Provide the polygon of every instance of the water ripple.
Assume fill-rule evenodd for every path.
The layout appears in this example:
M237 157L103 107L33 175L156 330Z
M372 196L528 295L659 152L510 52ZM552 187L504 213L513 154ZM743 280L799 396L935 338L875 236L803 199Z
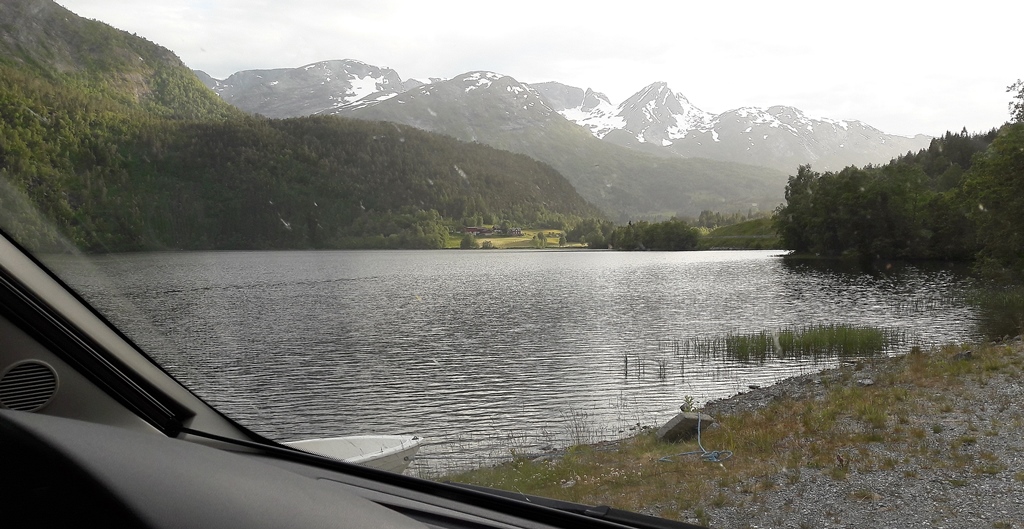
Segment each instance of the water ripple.
M692 338L824 323L879 326L905 330L926 344L972 338L976 314L956 296L965 280L954 272L907 267L881 276L784 262L768 252L641 253L496 251L492 252L418 251L414 252L238 252L169 253L98 257L87 268L67 261L56 266L86 296L176 376L211 403L254 430L281 440L366 433L415 433L430 439L413 471L427 475L483 464L546 445L621 436L637 424L657 424L672 416L687 395L701 402L829 366L812 360L771 362L755 365L703 359L679 353L678 342Z

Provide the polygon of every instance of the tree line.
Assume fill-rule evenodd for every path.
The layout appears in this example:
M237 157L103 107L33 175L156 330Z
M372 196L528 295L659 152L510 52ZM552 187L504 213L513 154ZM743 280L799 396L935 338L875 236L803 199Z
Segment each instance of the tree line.
M809 166L801 166L789 179L785 193L786 202L776 211L776 228L786 248L802 254L863 259L921 259L977 261L980 267L1024 271L1024 123L1010 123L1000 128L977 134L947 132L943 137L935 138L927 149L904 155L883 166L849 167L837 172L816 172Z

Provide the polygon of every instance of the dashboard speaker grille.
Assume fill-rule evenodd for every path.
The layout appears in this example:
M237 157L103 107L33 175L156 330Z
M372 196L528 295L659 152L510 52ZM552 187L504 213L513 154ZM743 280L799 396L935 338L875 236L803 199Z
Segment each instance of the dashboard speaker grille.
M40 410L47 405L57 391L58 382L56 373L51 366L42 362L31 360L15 363L4 371L0 379L0 407L13 410L32 412Z

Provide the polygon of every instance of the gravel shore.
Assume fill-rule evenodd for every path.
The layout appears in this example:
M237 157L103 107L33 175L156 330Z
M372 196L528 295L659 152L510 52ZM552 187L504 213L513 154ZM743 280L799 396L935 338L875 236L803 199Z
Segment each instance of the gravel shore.
M843 467L842 477L836 478L836 468L803 468L766 477L769 487L752 491L741 486L722 487L720 500L707 507L704 520L687 517L690 522L702 521L714 528L816 528L820 527L953 528L1024 528L1024 388L1019 361L1011 361L1011 369L996 369L981 376L963 376L942 387L907 387L916 400L914 413L899 419L899 428L914 433L909 442L874 442L836 454L836 465ZM821 400L829 389L841 385L865 387L896 382L887 373L904 367L904 359L894 357L793 378L707 405L703 410L715 418L758 410L782 398L800 402ZM997 345L1018 358L1024 358L1024 346L1019 337ZM946 353L949 362L979 361L968 354ZM891 418L885 428L895 428L898 420ZM868 459L886 464L859 464Z

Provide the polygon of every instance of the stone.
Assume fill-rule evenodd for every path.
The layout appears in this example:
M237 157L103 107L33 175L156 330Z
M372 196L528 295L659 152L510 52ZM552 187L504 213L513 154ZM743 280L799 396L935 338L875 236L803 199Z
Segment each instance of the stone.
M865 379L860 379L856 381L857 386L865 387L874 385L874 380L870 378L863 378Z
M714 423L714 419L709 415L696 412L683 412L678 414L664 425L656 432L656 436L661 440L668 442L675 442L692 438L697 435L698 423L702 431L706 429Z

